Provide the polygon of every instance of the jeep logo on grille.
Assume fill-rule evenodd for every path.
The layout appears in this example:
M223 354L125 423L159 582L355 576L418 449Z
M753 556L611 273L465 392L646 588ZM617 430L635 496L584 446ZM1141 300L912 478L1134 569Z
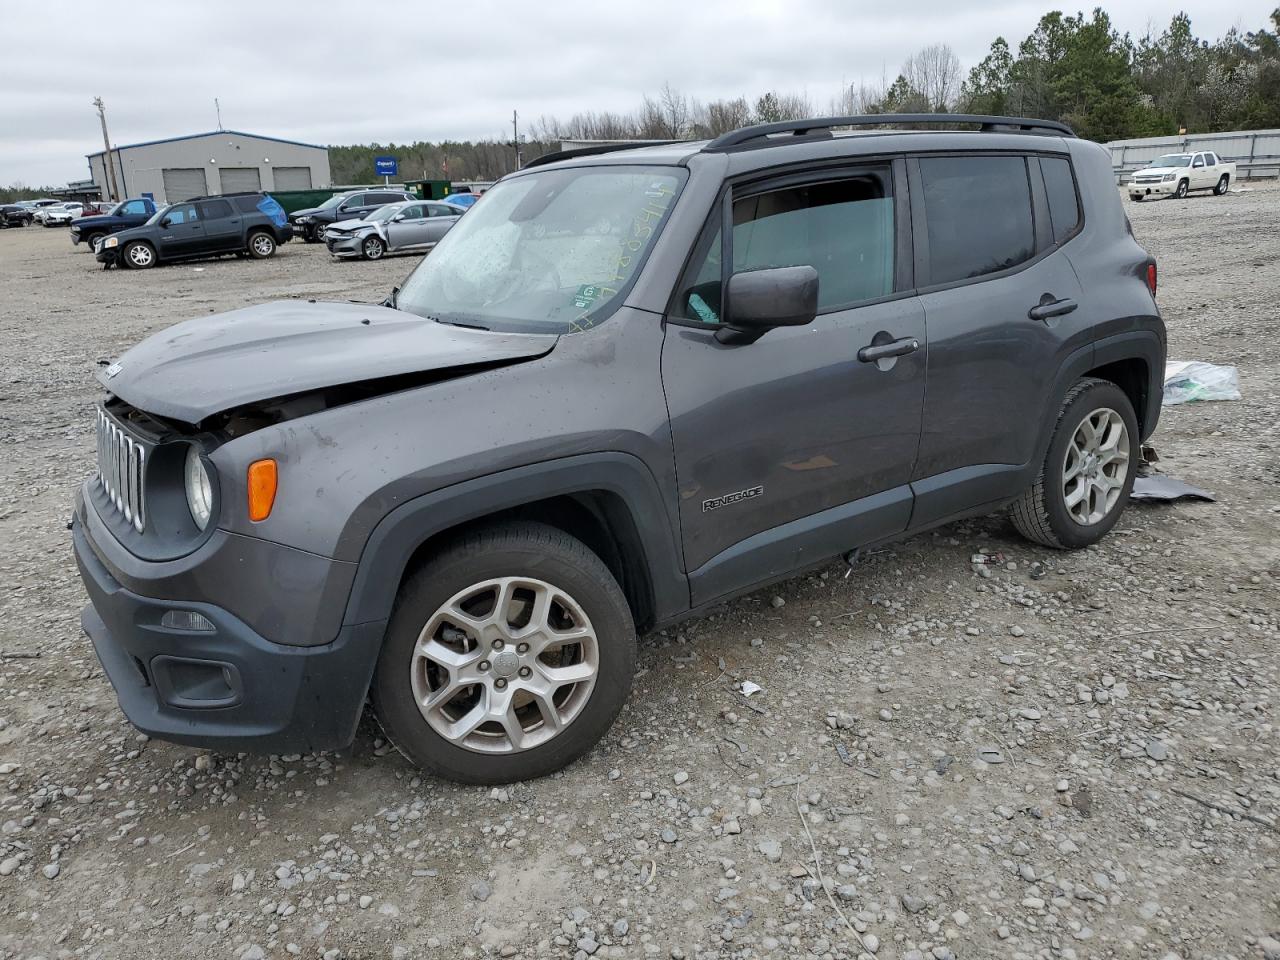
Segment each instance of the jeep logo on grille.
M702 512L709 512L725 506L762 496L764 492L764 485L758 485L747 489L704 500L702 504Z

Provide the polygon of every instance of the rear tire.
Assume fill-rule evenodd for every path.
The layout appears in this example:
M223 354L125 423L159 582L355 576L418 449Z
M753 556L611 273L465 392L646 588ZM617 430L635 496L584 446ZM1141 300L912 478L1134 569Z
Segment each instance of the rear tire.
M153 267L157 261L156 253L153 247L144 241L135 241L127 245L121 252L121 263L132 269L147 269Z
M1095 544L1112 529L1126 506L1135 479L1139 453L1139 428L1129 396L1112 382L1084 377L1065 396L1044 462L1034 483L1009 510L1015 528L1028 540L1058 549L1076 549Z
M389 740L412 762L444 778L471 784L498 784L544 776L558 770L587 752L612 725L629 693L635 667L636 639L632 615L617 582L601 559L578 540L556 528L539 523L513 522L477 530L445 544L428 562L407 577L398 594L370 689L374 710Z
M1229 174L1223 174L1215 186L1213 191L1215 195L1222 196L1228 192L1230 179Z
M275 239L268 233L264 231L254 231L247 239L248 254L255 259L266 259L271 257L275 254L277 247Z

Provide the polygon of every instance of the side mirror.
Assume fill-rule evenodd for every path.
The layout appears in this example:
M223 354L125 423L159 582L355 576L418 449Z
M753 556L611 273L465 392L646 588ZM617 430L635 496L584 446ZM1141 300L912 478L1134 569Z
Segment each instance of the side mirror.
M392 222L400 222L406 220L406 215L402 213L396 215L392 218Z
M815 267L806 265L764 269L735 273L730 277L727 287L727 303L724 325L716 333L716 340L725 344L745 344L754 342L770 329L776 327L806 325L815 318L818 304L819 277Z
M167 228L172 226L173 222L168 216L162 218L159 225L163 228Z

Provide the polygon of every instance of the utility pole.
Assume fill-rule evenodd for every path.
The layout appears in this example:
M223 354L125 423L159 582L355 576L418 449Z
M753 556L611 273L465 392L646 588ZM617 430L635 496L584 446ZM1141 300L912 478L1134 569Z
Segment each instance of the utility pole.
M101 96L93 98L92 104L97 110L100 119L104 144L104 163L108 177L108 185L111 195L110 200L115 201L124 199L119 194L111 152L111 148L105 116L105 107Z
M518 115L517 111L513 110L513 147L515 154L516 169L519 170L522 166L522 160L518 130Z

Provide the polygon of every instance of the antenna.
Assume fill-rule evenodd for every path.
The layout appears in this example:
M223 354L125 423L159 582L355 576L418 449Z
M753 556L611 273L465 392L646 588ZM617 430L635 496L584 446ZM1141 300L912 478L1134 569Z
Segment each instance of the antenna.
M224 129L222 124L219 100L215 97L214 99L216 115L217 115L217 130L221 131Z

